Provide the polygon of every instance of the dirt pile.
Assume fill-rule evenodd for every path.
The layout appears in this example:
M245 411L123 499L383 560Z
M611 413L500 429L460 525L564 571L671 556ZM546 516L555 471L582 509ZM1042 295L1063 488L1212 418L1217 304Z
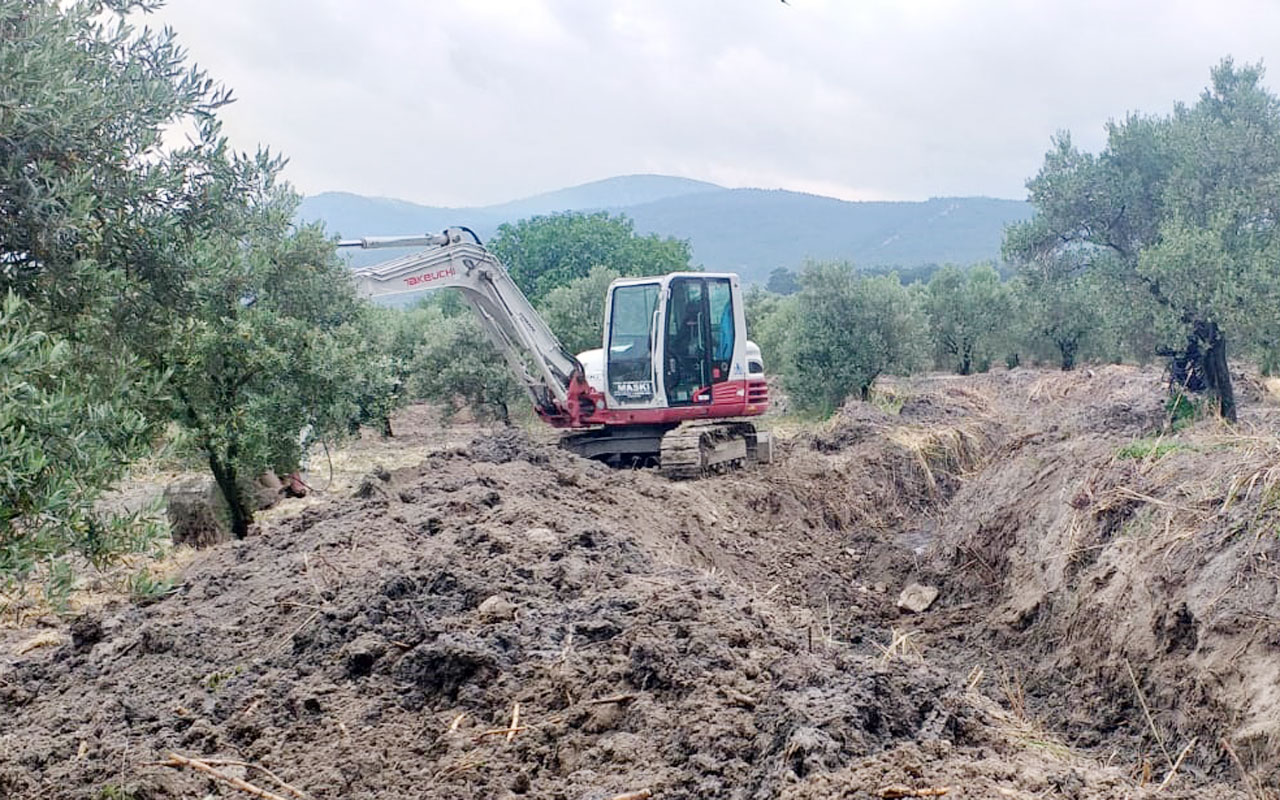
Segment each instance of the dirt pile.
M942 754L999 741L998 728L947 674L909 659L873 658L815 632L803 616L717 574L654 557L710 523L668 505L691 490L648 475L622 474L506 435L481 440L466 453L439 454L416 469L380 473L366 499L308 508L300 517L255 538L223 546L187 572L183 597L76 622L83 634L48 658L20 662L3 676L7 726L0 783L7 797L200 796L206 779L137 765L171 750L249 760L269 767L315 797L488 796L605 797L644 786L664 797L803 797L807 781L901 740L933 742ZM486 734L510 726L518 703L517 735Z
M1113 797L1152 794L1169 767L1156 760L1142 789L1143 732L1111 721L1092 727L1093 742L1068 718L1092 686L1061 686L1055 700L1045 693L1050 658L1084 676L1068 659L1100 635L1093 630L1052 655L1082 577L1108 556L1082 568L1036 571L1035 525L1056 526L1096 506L1075 499L1089 460L1071 448L1104 426L1116 443L1132 441L1162 416L1145 398L1146 373L1098 376L1106 387L1063 388L1043 374L1026 371L956 380L934 379L891 385L902 401L898 413L852 409L821 430L783 442L780 462L756 471L676 484L648 472L612 471L506 430L463 444L423 433L425 456L350 481L341 499L306 498L245 541L219 544L186 570L181 594L144 607L121 605L76 621L64 644L0 658L0 796L145 800L231 792L194 773L140 765L170 752L259 763L315 798L526 797L596 800L648 788L655 798L859 798L947 786L952 797ZM1159 797L1242 796L1231 776L1195 752ZM1164 639L1191 669L1185 629L1205 618L1195 602L1166 617ZM900 590L914 581L943 589L929 609L916 615L896 607ZM1169 698L1147 689L1157 724L1180 744ZM1114 691L1098 698L1113 719L1139 720ZM1043 725L1045 718L1064 724L1098 755L1071 746Z

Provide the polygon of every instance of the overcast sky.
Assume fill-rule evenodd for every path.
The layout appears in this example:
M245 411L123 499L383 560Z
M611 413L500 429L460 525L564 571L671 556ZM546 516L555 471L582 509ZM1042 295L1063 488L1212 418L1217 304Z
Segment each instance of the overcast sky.
M1133 111L1166 113L1176 100L1193 101L1208 81L1210 68L1224 56L1269 65L1268 86L1280 89L1280 1L1266 0L778 0L173 0L147 24L173 26L195 61L233 89L238 101L223 113L232 144L247 150L263 143L291 158L285 175L304 193L339 190L452 206L491 204L615 175L658 172L738 186L792 189L863 200L969 195L1021 198L1055 131L1066 129L1089 150L1101 147L1104 123Z

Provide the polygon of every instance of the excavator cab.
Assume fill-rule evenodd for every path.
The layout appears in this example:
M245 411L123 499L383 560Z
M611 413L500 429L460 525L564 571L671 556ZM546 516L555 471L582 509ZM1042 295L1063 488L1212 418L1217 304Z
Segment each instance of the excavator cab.
M746 403L745 383L749 373L757 380L763 379L758 350L746 341L741 289L736 274L676 273L660 277L618 280L611 285L607 302L604 339L604 387L610 408L677 408ZM738 382L733 391L717 391L717 385Z

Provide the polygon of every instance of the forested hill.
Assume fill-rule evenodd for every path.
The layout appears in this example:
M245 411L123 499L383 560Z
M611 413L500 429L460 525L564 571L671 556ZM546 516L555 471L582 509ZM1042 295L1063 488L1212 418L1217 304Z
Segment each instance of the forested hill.
M986 198L937 198L921 202L853 202L783 190L728 189L709 183L658 175L638 175L612 178L499 205L473 208L443 208L345 193L325 193L304 199L299 215L304 220L323 220L331 231L349 237L439 230L450 225L466 225L487 239L504 222L557 211L607 210L631 216L639 232L674 236L690 240L695 262L708 270L737 271L748 281L763 282L775 266L799 267L806 259L849 260L860 266L911 266L948 263L965 264L998 259L1004 225L1031 217L1031 206L1021 201ZM363 253L359 263L376 260Z

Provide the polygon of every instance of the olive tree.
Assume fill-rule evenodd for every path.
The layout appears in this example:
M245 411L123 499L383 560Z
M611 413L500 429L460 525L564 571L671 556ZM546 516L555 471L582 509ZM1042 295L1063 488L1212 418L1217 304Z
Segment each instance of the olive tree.
M592 268L588 275L551 290L542 302L540 310L552 330L570 352L577 353L601 347L603 340L603 319L608 289L611 282L621 276L618 271L598 266Z
M43 559L74 550L99 563L124 548L116 536L121 530L93 510L97 493L84 488L105 486L119 477L130 459L145 451L151 444L152 427L138 408L139 396L155 391L150 378L136 359L119 355L102 375L105 381L92 398L67 377L74 372L74 347L66 340L41 328L31 306L11 292L0 299L0 576L21 576Z
M1011 310L1009 293L994 268L989 265L979 265L963 271L954 266L946 266L935 273L928 283L927 304L929 327L937 361L964 376L973 370L975 361L988 359L997 339L1008 324Z
M0 0L0 289L26 300L24 342L58 342L54 351L23 350L43 372L48 401L74 394L82 409L104 408L104 397L122 403L136 435L121 438L89 432L83 439L112 469L83 468L74 490L81 508L137 454L138 446L174 418L227 497L236 534L244 535L253 514L239 487L259 470L297 465L300 428L309 425L326 436L350 428L369 380L370 360L360 355L349 330L361 313L347 275L322 230L292 226L297 196L277 179L284 161L265 152L245 156L230 149L215 116L231 95L188 62L171 31L135 31L128 14L155 4L129 1L56 3ZM50 508L27 503L17 527L30 532L34 518L50 519ZM0 439L0 462L9 458L13 439ZM77 518L65 515L57 520L71 536ZM69 426L66 436L75 436L84 426Z
M604 267L624 276L655 275L690 269L691 253L688 242L654 234L643 236L635 234L633 221L623 215L613 216L605 212L567 212L536 217L502 225L487 246L507 268L517 284L533 303L538 304L554 289L589 275L594 267Z
M101 562L126 545L127 532L94 508L97 495L152 445L167 420L165 370L131 346L156 328L152 312L177 285L148 246L157 227L178 229L193 200L175 189L182 181L161 148L163 131L185 120L213 114L230 96L197 70L183 65L184 57L171 32L136 32L125 15L145 5L139 2L40 2L0 0L0 296L4 299L0 354L0 574L21 573L36 560L75 550Z
M907 373L920 367L927 347L927 321L915 297L895 276L859 276L849 264L812 264L801 274L801 291L796 294L790 333L782 345L786 386L800 407L829 413L852 395L865 400L876 377L889 372Z
M527 396L517 383L504 359L472 316L465 314L446 316L434 307L424 311L418 322L430 334L417 341L409 367L408 392L412 397L437 403L443 408L446 418L452 417L460 405L468 407L478 419L510 422L513 408L520 403L527 403Z
M301 429L308 428L314 438L338 438L352 431L361 421L377 422L379 408L368 406L370 383L386 383L389 377L367 374L379 364L361 342L363 304L356 298L354 286L331 241L319 227L294 228L292 220L298 197L275 179L282 162L263 152L253 157L236 155L207 161L203 173L210 188L228 198L217 213L218 226L198 230L169 249L170 266L185 277L184 290L162 311L164 336L134 346L167 368L177 417L196 452L205 460L228 503L234 534L244 537L253 518L253 506L244 488L253 477L269 468L282 473L296 471L302 454Z
M1280 316L1280 251L1276 224L1280 211L1280 100L1262 85L1261 66L1237 66L1228 58L1211 71L1211 83L1194 105L1176 105L1171 113L1160 116L1132 115L1108 125L1107 145L1096 155L1078 150L1067 133L1057 137L1038 175L1027 184L1037 216L1010 229L1004 247L1009 259L1022 263L1065 257L1106 282L1109 299L1141 301L1149 309L1135 309L1139 318L1150 315L1174 361L1175 384L1210 392L1223 418L1235 420L1235 399L1226 357L1229 339L1245 343L1265 334L1266 322Z

